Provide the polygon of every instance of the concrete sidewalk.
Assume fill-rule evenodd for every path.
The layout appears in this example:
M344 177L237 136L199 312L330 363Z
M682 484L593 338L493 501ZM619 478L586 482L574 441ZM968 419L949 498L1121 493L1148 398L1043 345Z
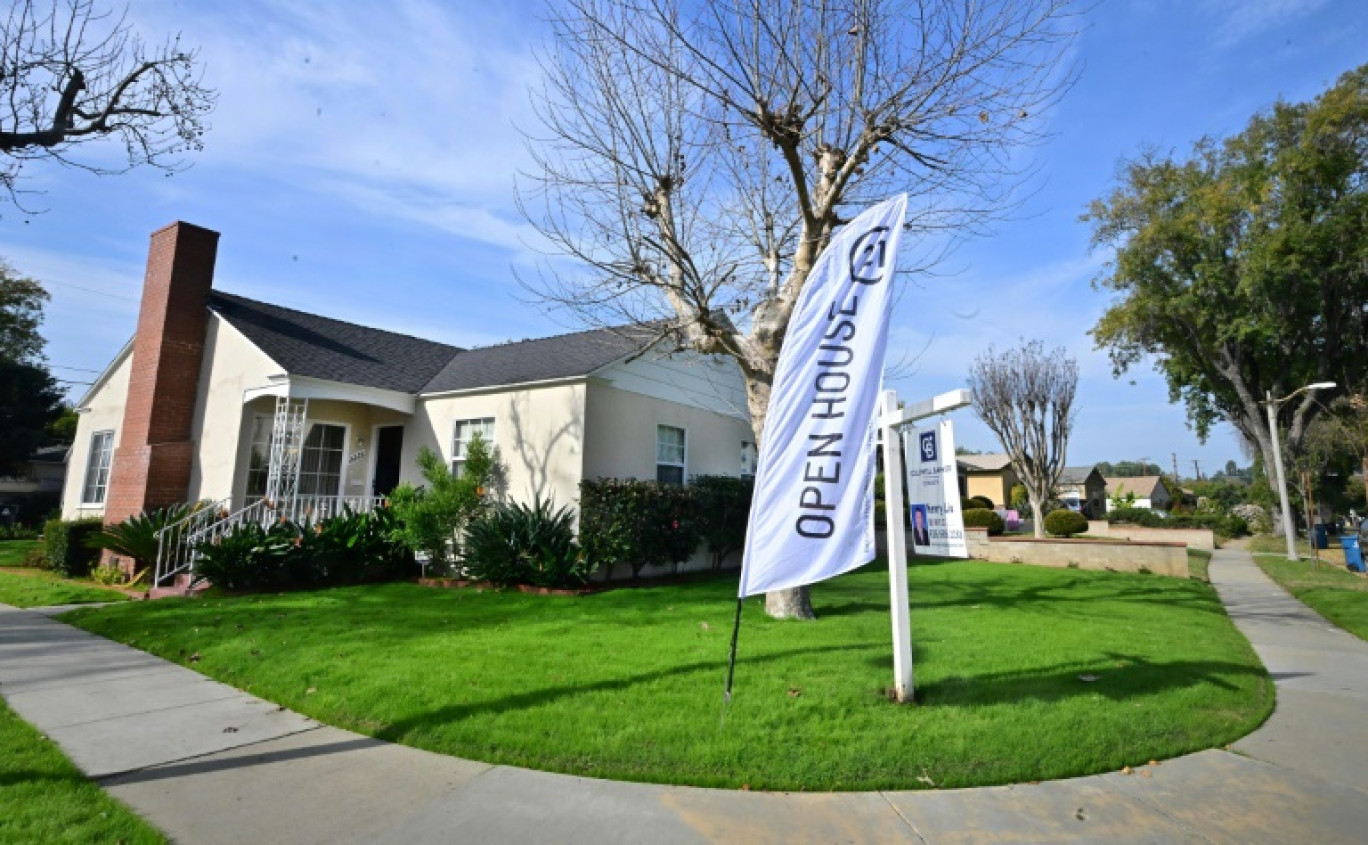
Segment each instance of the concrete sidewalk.
M1267 580L1243 551L1218 551L1211 566L1212 577L1238 626L1248 635L1278 683L1278 710L1265 726L1235 745L1236 752L1205 751L1136 771L1030 785L949 791L816 794L754 793L610 782L483 764L383 743L318 723L149 655L52 621L40 613L0 606L0 691L18 713L60 744L82 769L175 840L188 843L495 842L1107 842L1357 842L1368 828L1368 792L1353 767L1368 760L1368 645L1330 626Z

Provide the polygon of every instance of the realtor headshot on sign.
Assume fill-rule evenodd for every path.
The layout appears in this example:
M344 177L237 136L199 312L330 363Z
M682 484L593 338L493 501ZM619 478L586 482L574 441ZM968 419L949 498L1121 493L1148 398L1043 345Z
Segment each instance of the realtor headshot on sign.
M930 545L927 517L927 508L925 504L911 504L911 510L913 529L913 547L922 547Z

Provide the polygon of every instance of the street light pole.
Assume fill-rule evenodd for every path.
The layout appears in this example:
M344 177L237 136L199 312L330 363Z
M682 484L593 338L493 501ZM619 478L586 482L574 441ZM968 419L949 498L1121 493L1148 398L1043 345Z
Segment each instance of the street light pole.
M1328 381L1306 385L1277 400L1273 399L1271 390L1266 390L1266 404L1270 434L1282 512L1282 520L1286 542L1287 558L1290 562L1299 560L1295 545L1295 536L1292 523L1288 498L1287 485L1281 455L1276 417L1276 409L1281 404L1308 390L1329 389L1336 387L1336 382ZM1308 538L1314 546L1314 532L1308 514Z
M1279 490L1282 521L1286 543L1287 560L1292 561L1298 560L1288 498L1288 491L1281 454L1276 416L1277 403L1274 402L1270 389L1266 394L1267 399L1266 406L1275 468Z

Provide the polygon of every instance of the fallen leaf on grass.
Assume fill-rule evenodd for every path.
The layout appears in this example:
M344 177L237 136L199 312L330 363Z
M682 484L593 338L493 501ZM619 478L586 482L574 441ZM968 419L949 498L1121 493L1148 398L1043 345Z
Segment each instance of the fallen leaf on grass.
M788 689L787 694L791 697L795 698L801 696L802 692L801 688L792 687Z
M711 629L711 626L705 621L700 623L700 628L706 631Z
M1094 682L1098 680L1100 676L1092 674L1083 674L1078 676L1078 680L1088 683Z
M201 655L198 652L194 653L188 658L190 662L197 662L201 659Z
M315 687L311 687L306 690L306 695L310 695L315 694L317 690L316 689Z

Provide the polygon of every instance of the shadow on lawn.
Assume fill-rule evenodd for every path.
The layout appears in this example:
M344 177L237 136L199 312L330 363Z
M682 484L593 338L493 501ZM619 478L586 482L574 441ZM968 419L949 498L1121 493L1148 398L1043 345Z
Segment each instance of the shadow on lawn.
M716 673L718 681L718 695L720 704L722 672L726 669L723 662L711 660L690 663L659 670L585 684L557 686L520 693L490 700L449 706L391 723L374 734L377 739L399 742L410 732L443 725L462 719L485 714L500 714L548 704L561 698L595 692L621 690L671 677L701 672ZM806 655L826 653L868 650L868 644L858 643L850 645L802 648L738 658L737 667L751 666Z
M967 676L950 676L917 686L918 702L928 706L960 706L1004 704L1032 700L1046 703L1087 696L1101 696L1115 702L1143 697L1166 691L1205 684L1227 691L1237 691L1245 681L1269 678L1259 666L1212 660L1151 661L1141 656L1112 652L1104 652L1088 660L1071 661L1031 670L990 673Z

